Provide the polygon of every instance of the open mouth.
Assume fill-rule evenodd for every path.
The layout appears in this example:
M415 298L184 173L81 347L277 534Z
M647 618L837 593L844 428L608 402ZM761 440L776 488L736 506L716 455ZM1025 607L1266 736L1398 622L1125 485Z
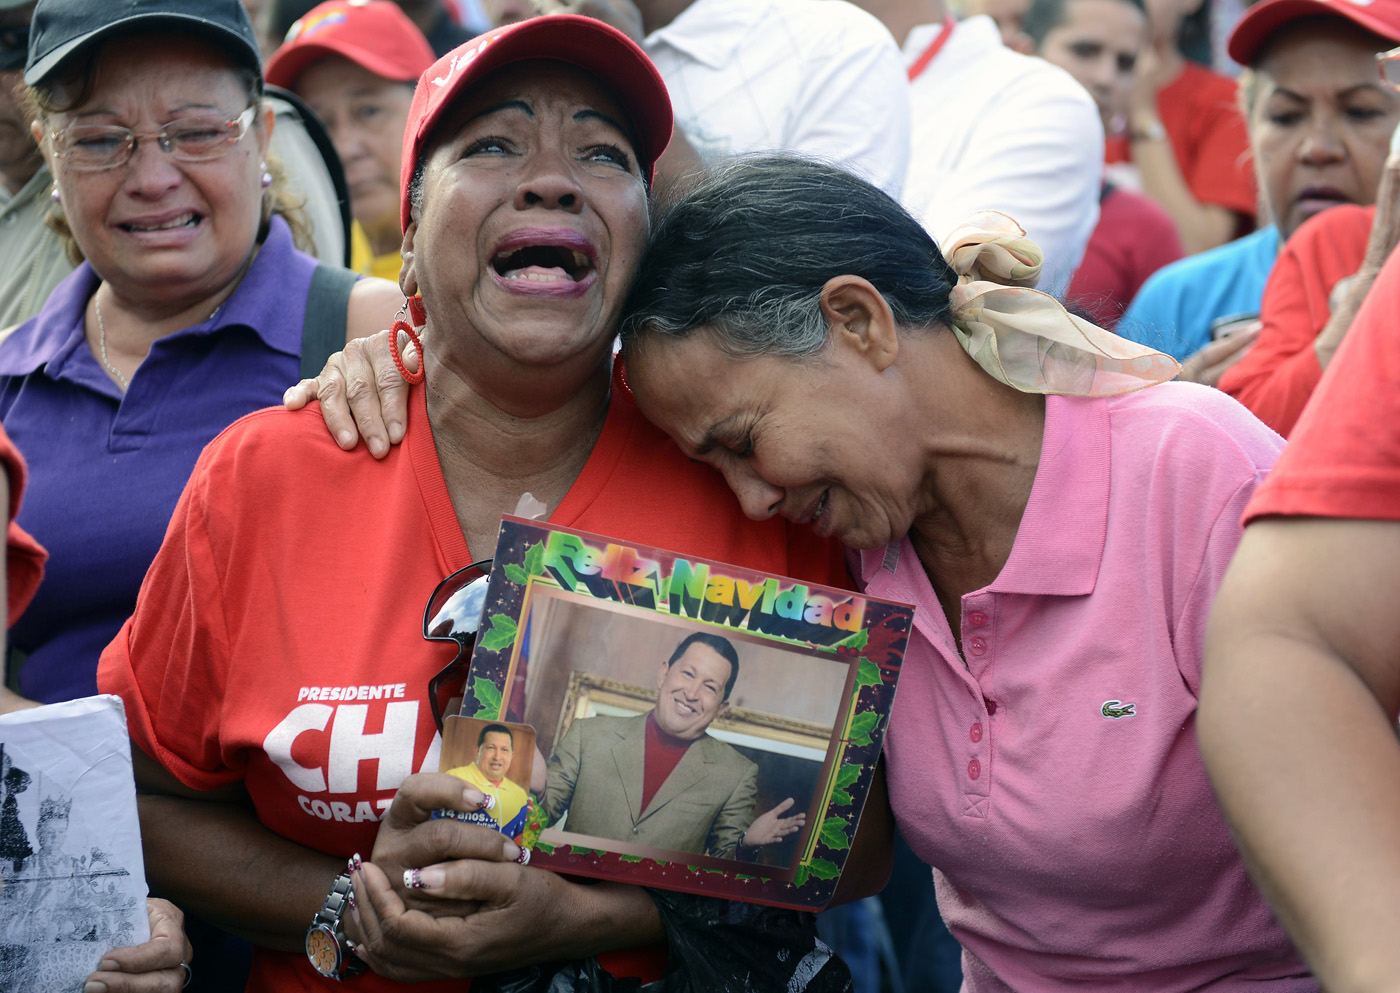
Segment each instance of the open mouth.
M816 507L813 513L813 522L821 519L822 515L826 508L830 491L825 489L820 497Z
M585 251L560 245L531 245L494 255L490 263L496 273L506 280L526 280L538 282L555 282L566 280L576 283L583 280L595 270L592 260Z
M132 233L146 233L196 227L202 220L202 214L190 211L164 221L147 223L137 222L122 223L118 225L122 230Z

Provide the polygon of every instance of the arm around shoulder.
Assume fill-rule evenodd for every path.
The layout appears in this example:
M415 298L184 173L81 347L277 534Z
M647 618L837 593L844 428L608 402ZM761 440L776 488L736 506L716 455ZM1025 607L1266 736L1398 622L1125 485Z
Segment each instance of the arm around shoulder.
M369 336L388 328L393 324L396 314L404 304L405 297L398 285L388 280L369 277L358 281L351 291L347 314L347 341Z

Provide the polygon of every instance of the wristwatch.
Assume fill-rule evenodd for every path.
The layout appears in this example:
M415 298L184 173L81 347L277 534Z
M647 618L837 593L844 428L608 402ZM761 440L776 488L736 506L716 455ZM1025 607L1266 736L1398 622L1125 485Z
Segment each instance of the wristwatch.
M349 979L364 973L369 967L352 952L345 937L343 918L348 909L352 891L351 879L348 873L342 873L335 880L322 908L315 916L305 936L305 949L310 962L320 975L339 980Z

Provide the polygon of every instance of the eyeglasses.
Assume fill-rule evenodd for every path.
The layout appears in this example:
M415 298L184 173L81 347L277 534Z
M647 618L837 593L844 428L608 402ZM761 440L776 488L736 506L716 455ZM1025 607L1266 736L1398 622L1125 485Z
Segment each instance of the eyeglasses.
M423 638L430 641L453 641L458 645L458 654L429 681L429 701L437 728L442 731L445 714L458 712L464 694L466 673L486 603L486 596L492 559L474 563L450 575L435 588L428 601L423 617Z
M1400 90L1400 47L1380 53L1376 56L1382 81L1388 86L1394 89Z
M79 171L101 171L121 166L130 160L139 142L147 138L154 138L161 149L179 161L190 162L208 161L224 155L245 136L256 114L259 104L253 104L232 120L222 120L216 117L189 117L170 122L155 132L139 133L125 127L105 125L75 124L50 134L55 156L63 160L69 168Z

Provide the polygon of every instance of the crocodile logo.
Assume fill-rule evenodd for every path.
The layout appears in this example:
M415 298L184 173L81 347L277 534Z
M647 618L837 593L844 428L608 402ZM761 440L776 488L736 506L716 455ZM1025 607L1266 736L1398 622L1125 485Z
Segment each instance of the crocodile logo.
M1134 703L1125 703L1116 699L1106 701L1102 704L1101 713L1106 718L1118 719L1125 717L1137 716Z

